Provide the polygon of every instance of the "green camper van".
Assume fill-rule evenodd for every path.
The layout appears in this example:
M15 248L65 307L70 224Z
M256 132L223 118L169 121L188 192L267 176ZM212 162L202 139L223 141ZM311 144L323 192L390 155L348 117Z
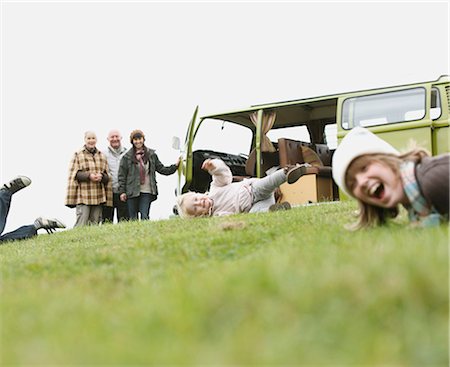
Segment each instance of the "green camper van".
M180 167L177 194L189 191L204 192L208 190L211 180L210 174L201 170L201 163L208 158L220 158L229 166L236 181L251 177L262 177L274 167L298 163L311 163L308 172L294 185L281 185L280 201L288 201L292 204L300 204L339 200L339 192L331 177L331 159L338 143L353 127L364 126L400 150L406 150L414 144L425 148L435 155L449 151L450 132L449 125L450 87L449 77L445 75L433 81L365 90L254 106L244 109L198 117L197 107L188 127L184 143L183 163Z

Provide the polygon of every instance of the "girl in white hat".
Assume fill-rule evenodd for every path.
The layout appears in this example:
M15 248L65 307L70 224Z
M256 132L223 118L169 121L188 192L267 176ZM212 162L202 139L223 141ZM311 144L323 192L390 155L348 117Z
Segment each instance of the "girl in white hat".
M385 224L388 218L396 217L398 213L398 208L400 204L406 208L411 221L422 226L429 226L438 224L444 220L448 220L449 208L449 170L450 154L431 157L424 149L417 149L401 154L393 147L363 127L356 127L349 132L335 151L332 164L333 178L342 191L358 200L360 208L358 221L354 227L359 228Z

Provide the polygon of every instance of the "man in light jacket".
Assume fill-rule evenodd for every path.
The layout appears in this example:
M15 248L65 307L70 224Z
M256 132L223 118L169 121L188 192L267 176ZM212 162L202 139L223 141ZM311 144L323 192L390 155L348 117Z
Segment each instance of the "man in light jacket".
M127 150L126 148L121 145L122 136L119 131L114 129L109 132L107 138L109 145L104 153L107 159L109 168L109 175L112 181L113 195L113 206L103 206L102 222L114 222L114 213L116 212L117 221L129 220L129 217L127 203L120 200L119 186L118 181L118 173L120 160Z

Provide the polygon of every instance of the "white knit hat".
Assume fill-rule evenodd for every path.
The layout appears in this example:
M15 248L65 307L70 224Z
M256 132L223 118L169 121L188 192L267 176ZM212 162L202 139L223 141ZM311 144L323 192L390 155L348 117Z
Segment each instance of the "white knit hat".
M332 174L334 180L341 190L345 192L348 195L352 196L345 186L345 180L346 172L349 166L354 159L362 155L383 153L388 154L399 155L399 152L389 144L368 130L362 127L355 127L346 135L337 148L333 156L332 163Z

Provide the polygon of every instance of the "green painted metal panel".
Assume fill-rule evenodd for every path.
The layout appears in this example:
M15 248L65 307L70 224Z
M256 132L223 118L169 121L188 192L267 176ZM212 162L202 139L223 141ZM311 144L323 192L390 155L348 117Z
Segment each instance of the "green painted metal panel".
M185 142L186 146L185 148L186 154L186 160L185 173L184 171L186 183L188 184L192 182L193 168L193 144L195 127L195 123L197 118L198 110L198 106L196 106L195 110L188 127L188 132L186 136ZM200 125L202 121L200 121L199 124ZM180 175L180 170L179 173Z
M440 127L435 129L434 134L435 141L434 146L436 147L436 151L432 153L437 155L450 152L450 129L447 125L447 127Z
M255 146L256 150L256 176L260 178L261 176L261 142L262 128L262 124L263 110L261 109L259 110L258 111L257 117L256 134L256 142Z
M426 149L431 152L432 150L432 132L429 126L425 126L419 127L395 131L389 131L376 134L382 139L389 143L400 151L403 152L411 149L414 147L421 147Z

